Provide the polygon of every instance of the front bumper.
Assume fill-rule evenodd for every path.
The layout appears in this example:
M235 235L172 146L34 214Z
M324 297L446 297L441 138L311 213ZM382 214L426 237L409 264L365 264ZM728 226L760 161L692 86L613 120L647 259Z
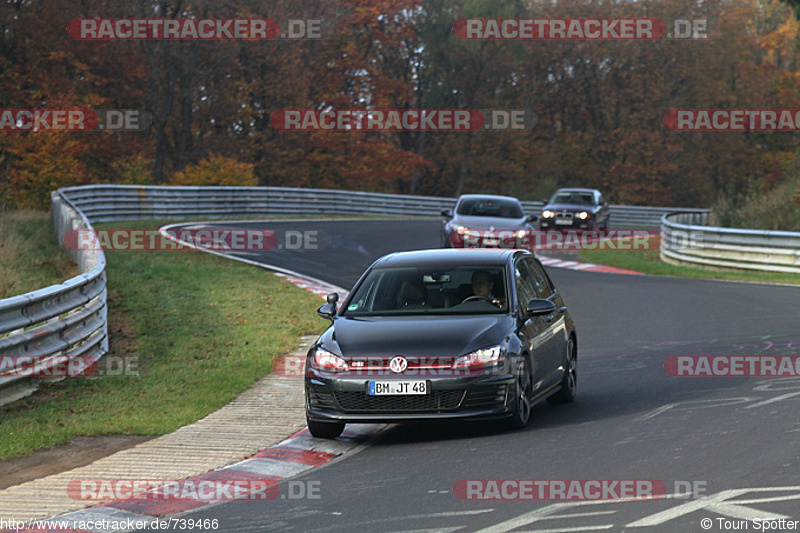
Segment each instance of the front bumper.
M312 371L305 377L307 415L311 420L326 421L359 422L364 423L414 421L436 419L495 418L509 416L513 408L514 375L510 374L487 374L465 377L425 377L403 376L398 377L376 376L333 376ZM415 395L368 396L367 391L369 380L387 381L424 379L428 384L428 395Z
M545 230L563 230L586 229L593 229L594 225L594 220L590 218L583 220L575 218L567 224L556 224L554 219L540 219L540 229Z
M525 235L521 236L518 232L511 230L489 231L491 230L471 230L469 234L464 235L456 233L451 233L447 235L446 240L447 242L446 247L462 249L480 248L499 249L519 249L532 250L534 229L525 230Z

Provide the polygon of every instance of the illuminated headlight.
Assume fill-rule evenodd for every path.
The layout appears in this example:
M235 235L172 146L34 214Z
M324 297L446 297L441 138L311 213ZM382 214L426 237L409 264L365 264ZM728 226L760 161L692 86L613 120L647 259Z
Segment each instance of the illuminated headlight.
M481 349L466 355L457 358L453 363L453 368L476 368L497 366L503 363L505 359L505 353L503 347L498 345L492 347Z
M349 367L344 359L341 357L318 347L314 354L314 365L321 370L332 372L344 372L349 371Z
M453 231L454 231L460 235L464 235L469 233L469 229L463 226L457 225L452 226Z
M544 218L554 218L554 212L553 212L550 210L546 210L542 212L541 217Z
M582 220L585 220L589 218L590 216L589 212L583 211L578 214L578 218Z
M527 236L528 232L525 230L518 230L513 233L515 238L523 238Z

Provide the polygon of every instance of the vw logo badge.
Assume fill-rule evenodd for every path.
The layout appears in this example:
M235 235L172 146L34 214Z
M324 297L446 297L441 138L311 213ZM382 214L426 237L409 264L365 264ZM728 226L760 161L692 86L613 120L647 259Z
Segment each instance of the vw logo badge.
M389 367L392 371L399 374L405 371L408 365L407 361L404 357L400 356L396 356L390 360Z

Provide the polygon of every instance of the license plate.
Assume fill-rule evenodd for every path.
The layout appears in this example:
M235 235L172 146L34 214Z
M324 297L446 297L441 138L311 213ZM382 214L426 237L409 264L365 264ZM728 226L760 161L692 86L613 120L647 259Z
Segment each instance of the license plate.
M368 381L368 395L372 396L385 395L424 395L428 393L427 381Z
M555 224L560 225L568 225L572 224L572 220L570 219L556 219L555 222Z

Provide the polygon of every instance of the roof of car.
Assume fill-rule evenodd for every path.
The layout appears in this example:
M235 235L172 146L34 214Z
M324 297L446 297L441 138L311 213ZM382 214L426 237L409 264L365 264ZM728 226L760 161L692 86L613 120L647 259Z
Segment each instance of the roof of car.
M442 266L477 265L484 266L495 265L500 266L506 264L510 256L516 252L529 253L521 250L511 249L431 249L423 250L391 253L377 260L373 266L378 267L387 267L422 266L433 265Z
M558 189L557 193L562 192L593 192L591 193L598 192L599 194L599 190L595 189L587 188L560 188L562 189Z
M464 194L459 197L458 200L465 199L474 199L478 198L492 200L509 200L515 202L520 202L519 199L511 196L496 195L484 194Z

